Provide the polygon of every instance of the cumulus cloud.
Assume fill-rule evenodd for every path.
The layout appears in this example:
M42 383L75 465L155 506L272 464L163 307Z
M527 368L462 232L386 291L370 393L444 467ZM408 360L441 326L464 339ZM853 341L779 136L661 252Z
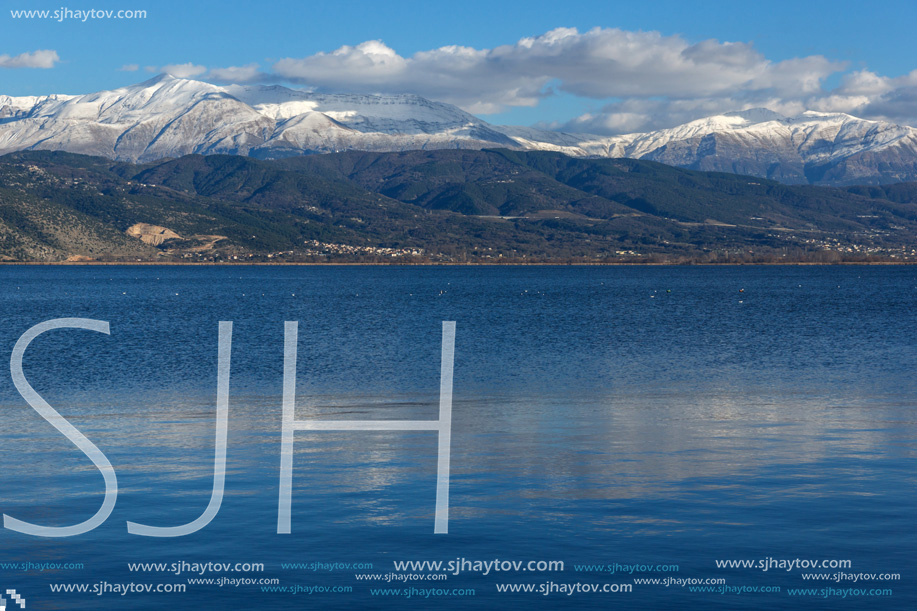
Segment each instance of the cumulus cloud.
M537 107L545 98L560 94L596 103L599 109L553 127L559 129L614 134L667 127L716 113L762 107L791 116L808 109L843 113L913 124L917 113L917 71L894 79L864 69L848 72L848 65L817 54L775 61L764 56L752 43L711 40L691 41L677 35L599 27L583 32L573 28L559 28L487 50L453 44L404 56L378 39L298 58L283 58L264 70L256 64L211 69L204 78L225 83L284 82L332 92L381 93L411 93L457 105L474 114L496 113L515 107ZM185 77L204 75L206 68L188 63L154 69ZM832 75L842 75L841 84L828 91L824 85Z
M378 40L365 42L355 46L345 46L329 53L320 53L301 59L282 59L273 65L274 74L286 80L325 90L386 93L414 93L435 99L454 103L477 112L495 111L508 106L534 106L541 96L540 90L551 78L544 76L534 78L528 74L495 68L487 58L488 52L460 46L450 46L418 53L410 58L404 58L383 42Z
M845 76L840 87L832 93L832 97L848 104L851 108L850 113L866 117L917 126L917 70L895 78L881 76L867 70L862 70Z
M215 68L210 70L207 75L208 79L220 82L239 84L252 83L267 80L267 76L259 68L258 64L254 63L244 66L234 66L223 68Z
M15 56L11 56L7 54L0 55L0 68L31 68L50 69L61 60L55 50L37 50L32 52L26 52Z
M783 103L777 98L762 99L754 103L728 96L713 98L689 99L672 100L668 99L628 99L606 105L598 112L584 114L565 123L554 123L543 127L562 131L588 133L603 135L634 133L676 126L696 119L733 111L764 107L790 116L798 114L806 109L801 107L797 108Z
M496 112L512 106L533 106L555 89L577 96L594 99L667 97L680 99L732 95L735 91L816 92L824 79L845 67L818 55L775 63L768 60L747 43L707 40L692 44L679 36L664 36L657 32L634 32L613 28L596 28L582 33L574 28L557 28L537 37L523 38L516 43L483 50L459 46L448 46L403 57L381 41L370 41L299 59L287 58L274 64L273 73L285 79L329 90L372 90L380 92L411 92L451 102L478 112Z
M671 99L653 100L629 99L608 104L600 112L583 115L564 124L555 125L555 129L583 131L604 134L644 131L677 125L695 119L725 112L755 108L766 108L787 116L796 116L808 110L849 114L863 118L913 126L917 126L917 70L895 78L880 76L866 69L845 74L839 87L827 91L820 87L796 92L774 91L738 91L733 95L711 98L676 100Z
M189 62L182 64L176 64L166 65L154 70L154 71L168 74L180 78L188 78L201 75L207 71L207 67L200 65L196 65Z
M508 106L534 106L542 96L541 89L552 77L545 75L533 75L526 71L514 71L491 57L492 51L483 51L461 46L448 46L429 51L420 52L409 58L403 57L381 41L370 41L354 46L345 46L329 53L320 53L301 59L283 59L273 65L274 74L287 80L327 90L390 93L408 92L458 104L467 108L476 107L477 112L495 111Z

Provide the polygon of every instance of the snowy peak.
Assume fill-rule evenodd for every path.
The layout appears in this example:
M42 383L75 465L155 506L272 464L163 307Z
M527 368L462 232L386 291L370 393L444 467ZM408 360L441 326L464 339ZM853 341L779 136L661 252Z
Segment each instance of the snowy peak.
M749 124L753 124L774 121L786 121L787 118L779 113L765 108L754 108L741 111L737 111L726 113L721 116L728 117L737 117L743 119Z
M485 122L451 105L432 101L411 94L391 95L368 95L322 94L293 90L278 86L249 87L245 86L229 86L225 90L265 115L277 119L285 119L307 112L317 111L347 126L362 132L409 133L434 133L448 129L475 126L487 126Z
M143 83L110 91L45 101L35 106L30 116L94 121L115 124L143 121L155 116L172 115L180 108L187 108L205 98L212 96L230 97L219 88L205 83L174 78L165 74Z
M794 117L783 117L777 113L755 110L716 116L669 129L623 137L625 156L642 158L694 169L751 174L790 183L837 184L882 183L917 180L917 132L914 128L862 119L841 113L806 112Z

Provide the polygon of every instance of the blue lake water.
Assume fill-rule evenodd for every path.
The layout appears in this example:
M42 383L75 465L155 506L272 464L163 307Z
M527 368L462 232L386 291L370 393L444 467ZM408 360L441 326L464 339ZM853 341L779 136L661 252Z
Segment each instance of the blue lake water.
M56 329L36 338L24 356L24 372L34 389L104 452L118 476L118 503L105 524L81 536L52 540L0 529L0 563L77 563L82 569L0 570L2 590L16 589L33 609L411 608L499 608L528 604L539 608L718 609L912 609L917 607L915 580L917 493L917 267L68 267L4 266L0 268L0 343L4 364L23 332L46 319L78 317L109 321L111 334ZM99 510L105 489L102 476L88 458L25 403L6 368L0 379L0 509L5 515L50 527L80 523ZM456 321L449 535L433 534L438 437L430 431L299 431L295 435L291 534L277 534L285 321L299 321L296 419L437 419L442 321ZM213 478L218 321L233 321L226 488L221 510L209 525L191 536L165 539L128 535L126 521L169 527L194 521L209 503ZM395 561L563 561L564 570L465 570L441 580L398 581L432 572L395 568ZM127 563L263 563L264 572L130 570ZM183 593L90 593L102 584L184 584ZM265 591L261 585L188 584L188 578L271 579L300 592ZM635 581L724 579L709 592L689 591L699 585L634 583ZM828 568L757 567L768 559L828 562ZM371 564L373 568L289 568L293 564ZM55 584L89 584L88 593L51 592ZM755 560L755 568L719 568L717 560ZM534 584L534 593L498 592L498 587ZM584 593L584 586L606 586L633 591ZM614 564L640 566L632 573L597 568ZM876 579L832 579L836 574L876 574ZM803 574L832 574L831 580L804 579Z

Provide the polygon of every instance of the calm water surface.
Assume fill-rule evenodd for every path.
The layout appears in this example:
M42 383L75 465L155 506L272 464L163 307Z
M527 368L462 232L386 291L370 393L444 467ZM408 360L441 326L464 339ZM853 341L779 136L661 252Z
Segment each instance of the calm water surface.
M110 322L111 335L62 329L39 336L25 353L24 369L31 385L106 454L118 475L119 495L113 515L94 532L68 539L44 539L0 530L0 562L82 562L82 570L0 571L4 586L25 593L30 609L286 608L490 608L528 604L541 608L720 609L914 609L917 603L915 584L917 460L917 269L910 267L5 267L0 267L0 343L4 356L31 325L58 317L84 317ZM0 510L10 516L52 527L82 522L97 511L105 488L100 473L85 456L22 401L8 372L0 378ZM277 535L284 321L299 320L297 419L435 419L438 413L441 322L457 323L449 535L433 535L437 440L431 432L296 432L291 535ZM226 495L212 524L192 536L164 540L128 535L125 521L169 527L197 519L209 501L212 482L218 322L234 321ZM563 560L563 572L463 572L442 581L367 582L354 575L395 573L394 560ZM187 583L188 578L278 578L282 586L352 587L352 593L267 593L258 585L189 585L185 594L52 594L50 583ZM128 562L264 563L264 573L131 572ZM631 593L498 593L497 584L632 584ZM724 579L729 587L781 586L780 593L692 593L687 586L634 584L634 579ZM849 568L817 569L718 569L715 560L850 560ZM892 596L789 596L791 588L892 589ZM901 574L899 581L804 581L802 573ZM372 589L475 589L475 596L372 596ZM605 573L575 567L613 564L678 565L678 572ZM372 570L314 570L283 568L285 563L372 563Z

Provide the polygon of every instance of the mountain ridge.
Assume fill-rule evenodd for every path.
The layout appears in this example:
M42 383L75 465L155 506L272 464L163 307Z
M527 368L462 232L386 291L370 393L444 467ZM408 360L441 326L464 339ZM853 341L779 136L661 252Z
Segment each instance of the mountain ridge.
M527 127L493 125L456 107L410 94L384 95L315 93L278 86L218 85L161 74L143 83L87 95L0 96L0 154L24 150L58 150L142 163L192 154L234 154L266 159L345 151L394 152L414 150L499 148L560 152L570 156L644 159L690 169L748 174L791 184L847 185L858 184L885 184L917 180L917 129L835 113L805 112L793 118L765 109L751 109L722 114L651 132L611 136L559 132Z

